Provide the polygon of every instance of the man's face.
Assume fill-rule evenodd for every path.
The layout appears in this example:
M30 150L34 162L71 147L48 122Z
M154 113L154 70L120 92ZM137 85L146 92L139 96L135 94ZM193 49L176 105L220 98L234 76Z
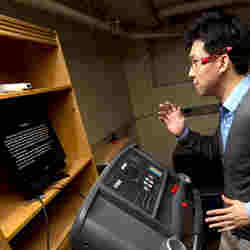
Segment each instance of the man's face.
M204 49L204 42L200 40L196 40L193 44L189 55L191 63L191 65L189 71L189 77L191 77L193 81L194 86L198 95L202 96L209 95L215 95L216 93L216 88L218 87L219 77L219 73L218 69L219 65L216 58L206 63L202 63L202 58L205 58L210 56Z

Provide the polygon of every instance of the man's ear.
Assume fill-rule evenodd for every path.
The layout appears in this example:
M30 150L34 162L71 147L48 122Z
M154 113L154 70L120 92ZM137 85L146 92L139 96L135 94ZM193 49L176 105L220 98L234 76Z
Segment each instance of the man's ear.
M223 73L227 71L228 70L230 66L230 61L231 63L229 56L227 54L223 54L219 59L219 73Z

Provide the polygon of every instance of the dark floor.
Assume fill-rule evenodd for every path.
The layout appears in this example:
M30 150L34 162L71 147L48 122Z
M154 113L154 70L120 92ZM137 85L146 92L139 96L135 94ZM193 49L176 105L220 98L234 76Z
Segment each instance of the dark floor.
M218 250L219 248L219 240L215 240L210 242L209 242L207 246L207 250ZM61 250L71 250L73 249L69 246L71 245L66 245L68 246L64 246L66 247Z
M207 246L207 250L218 250L219 248L219 240L215 240L210 242L209 242ZM71 250L73 249L69 246L71 245L66 245L68 246L64 246L66 247L61 250Z
M208 250L218 250L219 248L219 240L214 240L208 243Z
M215 232L210 233L206 231L204 234L203 234L206 239L202 240L200 237L200 243L202 244L201 249L202 250L218 250L219 248L220 238L220 234L219 234ZM194 239L192 234L190 235L186 235L183 240L184 245L185 245L188 250L193 249L194 245Z

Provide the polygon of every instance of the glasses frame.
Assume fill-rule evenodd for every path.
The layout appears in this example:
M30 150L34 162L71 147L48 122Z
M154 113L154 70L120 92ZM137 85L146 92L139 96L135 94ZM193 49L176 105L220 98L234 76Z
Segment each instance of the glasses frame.
M191 66L189 66L193 69L197 69L197 64L198 66L197 62L201 61L201 65L203 65L214 61L219 57L224 54L225 54L229 53L232 49L232 47L228 46L216 52L215 53L215 54L205 57L203 57L191 62Z

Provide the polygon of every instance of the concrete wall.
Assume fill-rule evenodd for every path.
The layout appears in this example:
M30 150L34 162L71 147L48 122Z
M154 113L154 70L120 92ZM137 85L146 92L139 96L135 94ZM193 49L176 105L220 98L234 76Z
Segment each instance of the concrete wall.
M125 64L130 91L131 102L133 103L133 111L136 117L139 117L136 123L139 143L146 151L151 153L154 157L169 166L171 166L172 153L176 143L176 139L173 135L169 134L167 130L158 119L157 115L147 116L147 114L158 109L158 105L168 100L184 107L189 107L197 105L214 103L216 99L207 97L202 99L196 95L190 81L184 81L179 75L180 81L178 81L178 75L174 79L172 70L174 65L176 68L176 74L181 73L183 76L183 69L177 66L184 63L182 62L184 56L173 56L177 52L174 50L170 50L166 53L161 49L161 59L166 61L161 66L162 70L158 70L157 78L163 82L169 82L167 86L154 87L154 83L152 77L152 73L150 67L144 66L150 64L150 59L147 58L147 44L144 42L138 42L135 48L131 49ZM203 132L211 132L215 126L217 117L216 115L205 115L207 116L195 117L191 117L186 121L189 125ZM183 51L183 47L172 39L169 41L165 39L164 44L173 43L178 44L179 49ZM167 78L172 74L173 82L171 85L171 80ZM140 117L146 117L141 120ZM167 59L171 57L171 61Z
M11 4L11 1L1 1L0 6L0 14L18 18L28 22L55 29L58 33L63 48L66 61L72 80L73 86L76 90L79 105L82 116L88 135L90 144L95 144L113 131L124 125L127 121L131 120L132 115L128 91L128 87L122 65L122 59L126 52L127 40L123 41L118 38L114 38L110 34L94 30L85 25L81 25L63 17L59 16L54 16L48 13L29 8L24 7L20 5Z
M131 101L133 105L133 111L136 117L145 117L147 118L137 120L136 125L139 142L144 149L152 154L157 159L169 166L172 166L172 153L176 145L176 139L173 135L169 134L167 130L158 119L157 116L147 116L146 114L158 109L159 104L168 100L184 107L198 106L207 104L218 103L214 97L198 97L190 81L187 76L187 56L188 52L184 50L184 43L182 38L171 38L159 40L153 44L148 42L139 42L135 43L134 47L131 47L125 62L126 74L129 86ZM194 116L187 119L186 120L188 126L204 134L212 134L217 126L218 114L209 114L211 115ZM250 7L243 6L229 7L226 11L239 15L243 22L250 23L248 14ZM186 21L182 20L178 23L168 29L183 34L187 23L193 18L189 16ZM153 48L155 59L152 68L152 59L149 52Z

